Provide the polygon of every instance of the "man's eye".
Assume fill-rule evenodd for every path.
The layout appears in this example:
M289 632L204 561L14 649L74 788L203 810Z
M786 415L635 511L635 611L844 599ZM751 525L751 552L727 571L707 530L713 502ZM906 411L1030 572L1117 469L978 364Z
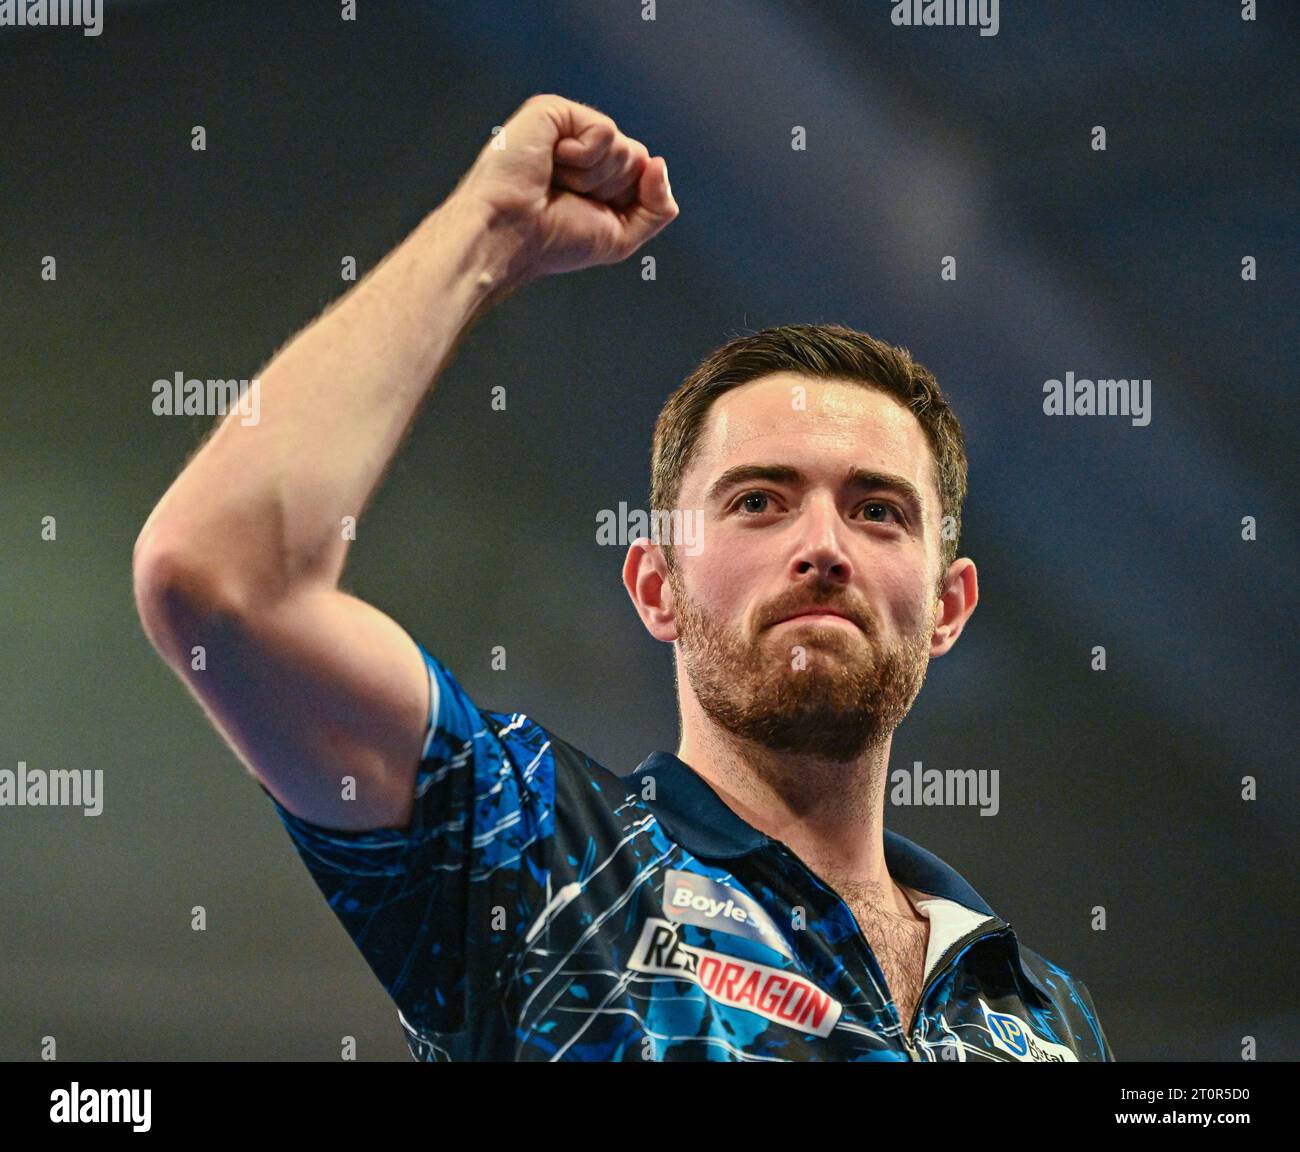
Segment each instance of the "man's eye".
M759 514L764 511L769 500L768 494L761 492L754 492L744 495L738 503L737 507L753 514ZM753 502L758 502L759 506L755 507Z
M874 522L888 522L879 518L878 512L894 516L896 522L901 522L901 517L895 508L890 504L878 501L867 502L863 507L868 519Z

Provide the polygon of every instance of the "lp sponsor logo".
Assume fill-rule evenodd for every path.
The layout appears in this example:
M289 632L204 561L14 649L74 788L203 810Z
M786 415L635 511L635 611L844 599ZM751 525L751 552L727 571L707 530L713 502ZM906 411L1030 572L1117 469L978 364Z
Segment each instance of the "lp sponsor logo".
M994 1046L1010 1055L1019 1062L1077 1062L1077 1057L1068 1047L1042 1039L1036 1036L1025 1021L1012 1014L995 1012L981 998L980 1003Z

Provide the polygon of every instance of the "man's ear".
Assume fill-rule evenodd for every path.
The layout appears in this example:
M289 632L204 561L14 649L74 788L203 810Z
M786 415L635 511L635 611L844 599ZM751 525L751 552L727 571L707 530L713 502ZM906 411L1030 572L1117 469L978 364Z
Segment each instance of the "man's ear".
M662 547L644 538L637 538L629 547L623 569L623 582L638 613L650 634L657 640L670 643L678 638L675 617L674 595L668 577L668 563Z
M975 564L968 558L958 558L950 565L944 580L943 590L938 600L930 653L931 658L942 656L952 648L978 602L978 582Z

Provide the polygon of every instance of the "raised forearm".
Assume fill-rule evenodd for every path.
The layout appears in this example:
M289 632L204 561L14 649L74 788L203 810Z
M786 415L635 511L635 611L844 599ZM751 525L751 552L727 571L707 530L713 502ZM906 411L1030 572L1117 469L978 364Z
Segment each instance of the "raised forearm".
M159 502L137 540L136 557L148 552L183 553L185 564L226 588L234 582L254 590L263 603L307 580L338 583L348 547L345 518L359 516L401 443L408 425L473 321L521 283L518 242L511 230L496 223L487 208L452 197L430 215L362 281L291 340L259 375L258 422L251 423L238 411L230 412Z

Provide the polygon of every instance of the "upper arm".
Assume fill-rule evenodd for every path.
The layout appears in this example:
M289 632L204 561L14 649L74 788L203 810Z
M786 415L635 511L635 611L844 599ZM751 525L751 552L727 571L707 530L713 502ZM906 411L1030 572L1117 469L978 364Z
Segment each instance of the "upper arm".
M276 804L281 820L325 899L402 1012L409 1039L434 1042L434 1034L461 1032L475 1004L482 1019L501 1024L502 965L524 942L529 928L548 903L555 826L556 764L550 734L521 714L482 713L447 668L420 648L431 687L431 727L415 778L410 822L406 828L347 831L321 827Z
M171 609L160 611L147 570L137 577L137 595L151 636L276 804L280 817L323 895L411 1025L423 1033L459 1030L468 1004L467 987L477 980L480 1003L491 1004L499 964L519 943L548 898L550 853L554 835L555 765L549 733L523 715L482 713L449 671L385 614L339 591L307 592L256 611L223 594L177 596ZM202 647L202 668L185 661L192 646ZM346 799L348 776L354 777L356 799ZM499 924L499 909L512 910L508 926ZM207 603L201 613L185 604Z
M150 591L148 573L137 577L137 597L151 637L225 739L262 784L291 812L320 825L341 829L402 828L409 822L415 776L430 723L430 679L421 651L413 639L384 612L334 587L306 585L270 602L231 602L216 595L186 595L169 573Z

